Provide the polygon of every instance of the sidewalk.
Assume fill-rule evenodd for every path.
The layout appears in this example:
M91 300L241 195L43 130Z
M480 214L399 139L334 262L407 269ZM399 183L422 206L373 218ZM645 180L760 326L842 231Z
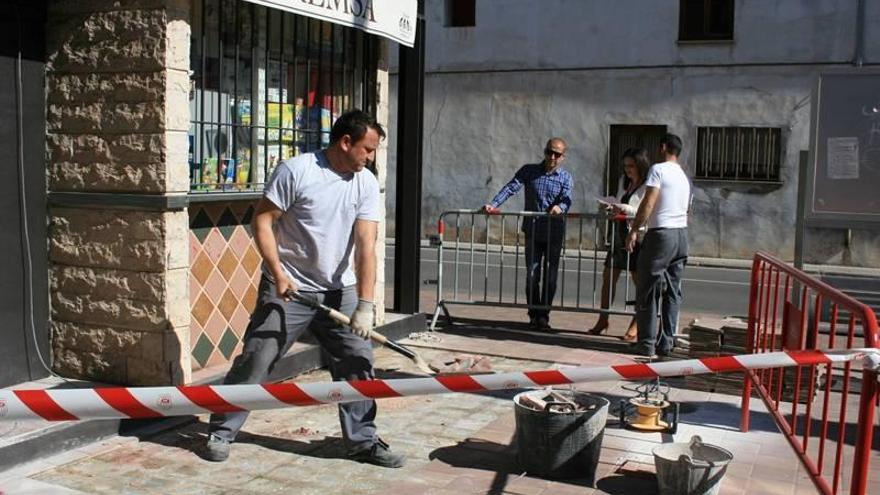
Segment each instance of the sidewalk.
M450 494L480 493L555 494L656 494L651 449L662 442L687 441L694 433L735 453L721 489L721 494L786 494L817 493L788 445L758 401L753 401L752 433L738 433L739 397L688 390L675 386L669 397L683 406L677 435L635 432L618 428L614 411L609 415L595 488L586 486L586 480L547 481L522 472L515 461L512 391L477 394L454 394L386 399L379 402L379 431L396 451L408 454L408 466L394 471L344 460L335 405L254 412L225 464L210 463L198 457L205 439L206 417L172 431L140 438L120 437L0 474L0 490L4 493L184 493L221 494L243 493ZM495 372L551 368L575 364L597 366L632 362L629 356L621 354L619 340L607 337L592 337L571 329L555 334L539 334L514 326L499 324L493 327L460 325L439 334L441 341L407 340L427 361L450 355L449 349L490 354ZM378 349L376 367L382 377L408 376L416 371L409 361L384 349ZM604 395L613 405L634 394L621 388L622 382L581 384L577 389ZM327 381L330 377L322 369L297 378L297 382Z
M21 464L33 462L63 452L89 447L92 443L114 438L118 435L130 432L141 434L172 428L188 420L184 418L172 418L152 421L141 421L116 419L69 422L48 422L40 420L0 421L0 474ZM310 335L306 335L277 363L269 377L269 381L275 381L324 367L322 352ZM377 329L390 339L396 340L410 334L414 328L425 328L424 315L407 315L386 313L386 323ZM64 379L51 376L43 379L7 387L13 389L88 388L108 386L104 383ZM193 374L192 384L206 384L219 383L229 369L227 364L201 369Z

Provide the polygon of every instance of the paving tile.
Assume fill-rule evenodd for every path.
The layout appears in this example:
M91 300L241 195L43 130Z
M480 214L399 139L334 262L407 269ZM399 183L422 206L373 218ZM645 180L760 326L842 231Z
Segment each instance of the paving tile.
M46 494L69 495L84 495L91 492L77 490L60 485L26 478L11 481L7 483L0 482L0 493L11 494Z
M789 482L774 480L755 479L754 478L749 481L748 488L748 493L759 493L763 495L792 495L796 494L796 486Z
M504 478L496 473L485 472L485 476L477 476L471 475L455 477L448 483L441 488L448 490L452 490L461 493L481 493L503 489L507 486L507 482L501 482L496 478Z
M526 495L537 495L543 492L553 484L550 481L526 476L527 477L514 477L508 480L504 487L505 491Z
M766 464L756 463L751 473L750 478L758 480L779 481L783 481L789 484L793 484L797 477L797 473L796 469L790 469L770 464Z
M725 476L730 476L744 478L748 479L751 475L754 465L746 459L745 461L739 462L734 461L728 464Z
M204 420L143 441L118 445L108 444L61 465L46 464L40 472L22 476L91 493L278 493L285 487L298 493L344 493L351 495L374 493L430 493L463 495L467 493L503 493L580 494L601 493L649 495L657 492L651 449L668 441L687 441L693 433L735 452L720 493L816 493L783 437L774 429L755 429L748 433L738 432L738 398L674 389L673 396L701 403L695 414L685 414L676 436L620 430L612 417L606 429L595 488L578 485L579 481L562 482L521 477L512 443L516 424L510 395L451 395L398 398L380 401L377 419L382 436L390 440L395 450L409 455L408 466L397 471L348 462L344 457L335 405L262 411L252 414L234 447L229 462L219 465L205 461L196 455L204 441ZM492 357L496 371L553 368L550 364L530 360ZM409 361L381 349L376 351L378 369L409 370ZM585 384L577 388L602 392L615 399L632 395L615 382ZM514 348L518 354L529 354L535 344L512 340L500 346L504 353ZM329 378L325 370L296 378L297 383L323 382ZM430 360L451 353L422 345L419 353ZM473 339L472 353L491 340ZM597 352L574 348L581 357ZM603 361L625 358L602 355ZM767 469L778 464L779 470Z
M542 495L591 495L595 493L601 493L590 487L578 485L578 484L562 482L554 482L549 484L541 494Z
M423 495L431 489L427 484L413 481L397 481L394 486L394 491L395 495Z
M739 485L734 483L729 480L723 479L718 491L718 495L746 495L749 493L746 489L745 485Z

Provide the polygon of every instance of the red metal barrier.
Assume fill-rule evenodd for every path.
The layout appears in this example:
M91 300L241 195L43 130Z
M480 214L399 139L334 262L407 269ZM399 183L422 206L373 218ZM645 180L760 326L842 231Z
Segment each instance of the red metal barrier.
M863 495L867 493L874 427L874 418L878 397L877 372L862 370L860 392L849 383L860 378L849 363L842 366L820 365L760 370L747 373L743 388L741 430L749 431L749 403L753 387L787 438L820 491L826 494L836 494L848 489L850 494ZM759 252L754 257L751 276L747 346L750 354L785 350L834 349L878 347L878 326L873 310L853 298L765 253ZM857 416L850 413L857 406Z

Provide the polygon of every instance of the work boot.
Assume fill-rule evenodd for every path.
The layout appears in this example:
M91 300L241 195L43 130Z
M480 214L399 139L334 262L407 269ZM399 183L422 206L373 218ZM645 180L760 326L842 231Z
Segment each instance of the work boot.
M222 462L228 459L230 451L230 441L213 434L210 434L207 440L205 458L210 461L217 462Z
M540 316L536 318L536 325L539 330L544 331L551 331L552 329L549 323L549 318L546 316Z
M638 355L645 358L652 359L656 359L657 355L654 350L649 348L640 342L634 342L627 345L627 349L629 353Z
M366 463L389 468L399 468L405 466L405 455L401 454L396 454L391 451L389 445L379 438L377 442L370 447L359 452L349 455L349 458L357 462Z

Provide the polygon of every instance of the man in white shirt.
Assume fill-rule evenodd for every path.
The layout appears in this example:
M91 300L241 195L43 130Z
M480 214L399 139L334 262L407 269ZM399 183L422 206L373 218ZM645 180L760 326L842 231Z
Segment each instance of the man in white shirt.
M682 140L674 134L668 134L660 141L660 150L667 161L652 166L645 181L646 191L626 241L626 248L632 252L637 240L637 233L642 226L647 226L647 232L642 242L637 263L637 299L636 316L638 327L638 341L632 345L635 353L651 357L655 355L665 356L672 352L682 294L681 281L688 254L687 220L691 193L690 182L678 162L682 147ZM657 336L657 296L662 295L662 317L660 334ZM665 291L661 292L664 278L666 283Z
M381 210L378 180L365 167L372 162L384 131L372 116L355 109L339 117L332 128L329 148L315 153L308 153L283 161L274 171L257 206L253 224L254 239L263 259L258 301L245 334L244 346L224 380L224 384L263 383L276 363L308 328L330 357L329 367L334 380L363 380L373 378L373 352L368 338L374 324L374 289L376 278L376 239ZM386 467L402 467L405 456L393 452L376 434L376 402L371 400L339 404L339 416L345 446L351 459ZM231 444L249 414L232 406L231 411L211 415L206 459L219 462L228 459ZM351 316L351 329L342 327L325 315L289 298L288 290L306 293L324 304ZM355 271L348 265L353 253Z

